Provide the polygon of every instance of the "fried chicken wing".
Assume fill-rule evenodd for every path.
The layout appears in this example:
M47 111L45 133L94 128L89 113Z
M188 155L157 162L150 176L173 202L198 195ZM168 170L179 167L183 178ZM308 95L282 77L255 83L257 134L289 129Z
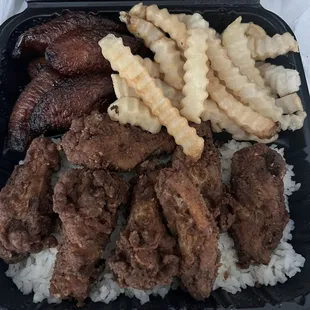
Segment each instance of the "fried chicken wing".
M126 182L115 174L102 170L92 171L85 169L74 169L65 173L56 184L54 191L53 202L54 202L53 209L57 212L62 223L62 240L58 250L54 272L52 277L50 290L52 295L63 299L72 297L81 302L88 297L91 284L97 277L103 265L102 263L105 245L108 243L109 236L115 227L117 218L117 210L121 203L125 203L127 199L128 186Z
M51 236L53 222L52 217L51 177L53 172L59 169L60 161L56 145L46 138L36 138L31 144L29 148L23 165L16 166L6 185L0 192L0 256L8 263L16 262L26 257L29 253L38 252L47 247L56 246L57 243L55 238Z
M232 226L230 232L234 239L239 255L239 261L240 265L246 268L252 263L263 264L268 264L273 250L277 247L282 237L283 231L289 219L289 215L284 206L284 196L283 179L285 172L285 163L283 159L276 151L272 150L263 144L256 144L252 146L242 149L234 154L232 160L232 169L231 182L232 190L236 198L240 203L241 207L237 209L236 221Z
M38 26L31 28L20 36L15 46L13 53L13 57L17 58L26 53L36 53L40 55L44 55L45 50L49 44L50 44L61 35L69 31L77 28L96 29L103 29L121 33L127 33L126 26L122 24L109 19L104 18L83 12L69 12L65 14L55 18L48 22Z
M111 32L104 29L102 31L98 30L92 30L79 28L68 32L60 36L47 47L45 57L49 65L62 74L67 75L72 75L99 72L111 73L112 69L109 61L102 56L101 50L98 44L99 40ZM117 36L121 36L125 45L130 47L133 54L135 54L142 45L142 41L138 39L125 35L114 33Z
M85 166L91 169L109 168L113 169L128 170L132 169L151 155L157 155L163 153L169 153L173 151L175 147L174 139L164 130L157 134L152 134L144 131L140 128L128 125L122 125L111 120L108 115L93 112L90 116L73 121L70 130L62 137L62 147L68 159L73 163Z
M77 118L88 114L93 110L103 108L104 104L113 94L113 86L111 78L112 77L99 74L92 74L94 75L80 76L66 79L59 83L57 87L53 89L44 95L34 109L30 119L30 129L38 135L48 131L56 131L69 129L72 121Z
M40 58L35 58L35 59L31 61L28 67L28 73L31 79L34 79L42 70L46 68L47 64L45 58L46 57L38 57Z
M157 285L169 285L172 281L172 277L177 275L179 270L179 258L175 255L176 249L176 243L174 238L169 235L163 221L160 210L161 208L157 199L152 179L144 175L141 175L134 189L134 194L131 206L130 217L127 226L121 233L120 241L118 241L115 254L110 258L109 263L110 267L114 273L118 282L121 287L131 287L145 290L154 288Z
M26 87L24 91L21 93L14 107L10 117L8 132L8 146L12 149L18 151L24 151L31 141L33 137L30 127L30 118L36 105L37 105L41 98L56 85L59 83L62 78L57 72L52 69L46 68L41 71Z
M205 139L204 148L201 158L194 163L189 157L185 156L181 149L177 146L172 159L172 166L179 171L180 171L187 175L191 181L195 184L204 198L206 204L216 221L218 226L222 232L227 230L231 226L235 219L235 209L238 204L235 200L229 193L227 188L222 184L221 175L221 170L220 155L218 150L213 143L212 133L210 123L201 123L203 124L193 126L196 128L198 134Z
M171 231L177 236L179 248L181 254L180 269L180 277L184 285L192 296L196 299L201 300L209 297L218 269L220 256L217 245L219 233L212 215L209 211L199 190L192 182L185 173L172 169L167 168L160 171L157 183L155 187L156 192Z

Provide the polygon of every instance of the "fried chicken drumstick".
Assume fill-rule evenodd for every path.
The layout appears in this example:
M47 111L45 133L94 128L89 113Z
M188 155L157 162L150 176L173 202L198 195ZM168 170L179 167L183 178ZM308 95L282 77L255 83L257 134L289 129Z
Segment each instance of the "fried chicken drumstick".
M61 144L68 159L73 163L85 166L91 169L109 168L113 169L128 170L132 169L151 155L158 155L162 153L169 153L173 151L175 147L174 139L163 130L157 134L152 134L144 131L140 128L128 125L122 125L111 120L108 115L94 112L89 116L72 121L71 129L63 136Z
M289 215L285 208L284 201L284 194L283 179L285 172L285 162L281 156L275 151L270 149L266 145L258 143L252 146L244 148L233 155L232 162L232 169L231 182L232 190L241 207L237 209L236 220L230 230L232 236L239 254L239 262L241 266L247 268L251 263L264 264L268 264L270 260L272 251L277 247L282 237L283 231L289 219Z
M134 189L133 199L131 205L130 217L126 228L122 230L119 242L118 240L115 254L110 258L109 263L110 267L114 273L118 282L121 287L131 287L144 290L152 289L157 285L169 285L172 281L172 277L177 275L179 270L179 259L175 254L176 242L174 238L168 235L160 210L161 208L157 199L154 187L154 183L150 178L145 175L141 175Z
M214 217L221 232L227 231L234 221L235 219L235 210L238 204L234 198L229 193L226 187L222 184L221 175L221 170L220 155L218 149L213 143L212 133L210 123L203 123L199 125L195 125L198 135L205 139L204 148L201 158L196 162L194 162L182 152L181 148L177 147L173 155L172 162L172 167L186 174L191 181L196 185L203 197L207 206Z
M199 190L184 173L173 169L166 168L161 170L155 187L158 198L163 208L163 212L166 218L169 227L173 234L177 235L179 249L181 254L179 275L184 285L189 292L195 299L200 300L207 298L212 290L213 284L217 274L219 260L220 256L217 245L219 233L216 224L212 215L209 211Z
M62 238L56 258L56 262L50 288L52 295L63 299L72 297L77 299L81 303L88 297L91 284L97 277L102 268L102 264L104 249L116 224L118 207L127 200L128 187L125 181L115 174L102 170L92 171L84 169L73 169L64 174L58 182L55 187L53 200L54 202L53 210L59 214L62 225Z
M6 185L0 192L0 255L2 259L8 263L14 263L23 259L30 253L40 252L44 248L56 246L57 242L55 238L51 236L53 223L51 178L54 171L59 169L60 161L56 145L46 138L38 138L33 140L29 148L23 165L16 166Z

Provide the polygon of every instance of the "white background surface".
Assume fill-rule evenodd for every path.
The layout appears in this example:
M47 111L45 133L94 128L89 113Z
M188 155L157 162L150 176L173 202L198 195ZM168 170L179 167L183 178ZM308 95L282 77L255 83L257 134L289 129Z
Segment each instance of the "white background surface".
M295 33L298 41L308 83L310 86L310 37L309 33L310 27L310 0L261 0L261 4L267 9L277 14L285 20L289 25ZM20 12L26 8L26 3L22 0L0 0L0 25L8 18L14 14Z

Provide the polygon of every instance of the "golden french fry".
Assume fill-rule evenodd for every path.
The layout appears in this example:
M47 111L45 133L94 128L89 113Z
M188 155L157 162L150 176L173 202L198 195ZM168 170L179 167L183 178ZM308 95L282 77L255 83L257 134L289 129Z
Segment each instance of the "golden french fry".
M129 86L126 80L120 77L119 74L111 74L115 94L116 94L117 99L119 99L123 97L134 97L139 99L141 97L136 93L135 89ZM171 104L175 107L179 109L180 109L180 101L182 100L183 96L181 92L174 89L166 83L160 79L156 78L155 81L157 86L162 89L163 93L165 97L171 100Z
M133 88L129 87L125 79L123 79L118 75L120 74L113 74L111 75L114 91L117 99L119 99L125 97L132 97L139 98L138 94L136 92Z
M245 131L258 137L262 139L269 138L273 137L276 133L278 128L276 124L272 120L261 115L254 111L248 106L244 105L238 101L230 94L226 91L225 86L222 85L217 77L215 77L212 69L210 69L207 75L209 79L210 83L208 85L207 89L211 97L226 114L232 120Z
M135 16L131 16L125 12L121 12L120 19L126 24L129 31L134 35L138 37L143 39L147 47L149 47L155 54L154 58L160 67L160 71L164 74L164 79L168 84L176 89L181 90L184 85L183 77L184 73L183 67L185 62L182 59L180 51L178 51L175 42L171 39L164 36L158 28L151 23Z
M166 98L170 99L173 106L178 108L179 110L180 108L180 103L181 101L184 97L181 91L175 89L169 85L165 82L158 78L155 80L157 86L162 89L163 93Z
M227 54L234 64L236 66L240 69L240 72L248 77L250 81L256 84L263 89L265 88L264 80L261 76L259 70L255 66L255 62L251 56L251 52L248 46L248 40L245 34L245 28L241 24L242 19L243 18L239 17L226 28L222 34L222 42L223 46L227 49Z
M165 8L160 10L157 5L154 4L146 7L146 19L151 22L156 26L160 28L165 32L169 34L172 39L176 41L178 47L182 49L186 49L187 31L185 24L179 21L178 17L174 15L169 13L169 11Z
M207 42L208 36L206 30L197 28L188 30L187 48L184 53L186 60L184 67L185 72L184 77L185 84L182 90L184 97L181 103L181 108L180 113L189 120L198 124L201 123L200 115L205 109L204 103L208 95L206 88L209 82L206 75L208 68L207 62L208 60L206 52L208 47Z
M130 15L126 12L120 12L120 20L126 24L128 30L135 36L139 38L143 39L144 43L146 47L150 48L152 44L153 43L166 36L165 35L165 34L151 23L144 20L136 16L132 16Z
M304 123L304 119L305 119L307 115L306 112L302 111L299 111L295 113L297 114L285 115L282 116L281 125L282 130L290 130L294 131L302 128Z
M299 73L297 70L289 69L282 67L284 66L279 66L273 65L269 63L264 63L262 64L256 64L261 74L264 78L266 82L271 88L272 91L282 97L287 95L298 91L301 84Z
M215 132L220 132L224 129L231 134L234 139L237 140L254 141L264 143L269 143L276 140L279 136L277 134L269 139L261 139L256 136L247 133L236 124L232 119L228 118L224 111L219 108L216 102L210 99L206 99L205 103L206 109L201 115L201 119L204 121L210 120L212 125L212 130Z
M194 29L198 28L201 29L205 29L205 30L209 28L209 24L203 17L203 16L198 13L194 13L193 15L187 15L183 18L184 20L185 26L186 24L187 29Z
M160 72L160 68L159 64L153 61L149 58L142 58L141 56L137 55L135 55L139 60L141 64L143 64L146 68L151 76L155 78L160 78L161 74Z
M265 60L268 58L275 58L281 55L283 55L289 52L299 52L298 43L290 33L287 32L282 35L277 34L272 37L268 36L262 37L263 38L248 37L248 47L251 52L252 58L256 60Z
M246 23L241 25L245 25L245 35L250 37L259 38L263 38L268 35L267 34L264 29L260 26L254 23L250 22L251 23Z
M170 100L164 96L162 90L156 86L155 80L148 74L147 70L132 54L129 47L125 47L123 44L122 38L118 38L110 34L100 40L99 44L101 48L103 56L110 62L113 70L118 71L121 77L125 78L129 86L133 87L138 94L142 99L145 105L149 107L153 115L157 116L161 124L165 126L169 134L170 134L175 138L176 144L181 145L185 154L193 158L193 160L198 160L201 156L204 144L204 140L198 136L195 129L189 126L187 121L185 118L181 117L178 110L172 106Z
M290 94L281 98L276 99L276 105L282 108L284 114L294 114L294 113L299 111L303 111L303 108L301 100L298 94L294 93L292 94Z
M171 39L164 37L157 41L152 44L151 49L154 53L154 58L157 63L159 63L160 69L164 76L164 80L171 86L180 91L184 85L183 75L184 77L184 62L182 59L180 51L178 51L176 47L175 42Z
M263 115L276 121L280 120L282 114L282 110L276 106L274 98L270 96L253 82L250 82L246 76L241 74L239 68L234 65L229 57L228 57L226 49L221 44L221 40L216 37L216 31L211 28L207 29L208 35L208 45L207 54L210 60L212 69L216 71L219 78L225 82L227 89L230 89L236 97L240 97L242 102L249 105L253 110Z
M140 99L133 97L122 97L111 104L108 109L108 114L112 120L117 121L122 124L130 124L134 126L138 126L145 130L150 132L154 134L159 133L161 129L161 124L156 116L152 115L148 107L144 105Z
M148 6L143 5L142 1L141 3L139 3L132 7L129 12L130 15L139 17L140 18L145 19L146 17L146 7Z

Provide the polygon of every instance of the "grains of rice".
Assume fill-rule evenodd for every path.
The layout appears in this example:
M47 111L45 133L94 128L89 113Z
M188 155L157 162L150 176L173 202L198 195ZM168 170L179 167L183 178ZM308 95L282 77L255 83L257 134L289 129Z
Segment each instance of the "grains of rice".
M218 276L214 284L214 289L222 288L228 292L233 293L240 291L248 286L254 286L256 282L265 285L276 285L277 282L283 283L300 271L304 264L305 260L303 257L295 252L292 246L288 241L292 239L291 231L294 229L294 223L291 219L283 232L283 236L268 265L251 266L247 269L239 269L237 266L238 257L234 247L234 242L227 232L220 235L218 246L221 253L221 265L218 271ZM39 302L46 298L50 302L61 302L52 297L49 292L50 281L52 274L56 257L57 248L45 250L36 254L32 254L24 261L17 264L9 265L6 275L12 278L18 289L25 294L34 293L33 302ZM113 279L113 275L107 267L92 288L90 294L90 298L95 302L103 302L108 303L116 299L120 294L124 294L130 298L135 297L143 304L149 301L151 295L164 297L170 290L178 288L178 279L174 280L171 286L157 286L152 290L143 291L132 288L120 288L118 284ZM223 145L220 149L221 155L222 179L225 184L229 184L231 164L231 159L234 153L243 148L251 145L250 143L238 142L233 140ZM294 177L293 166L287 164L284 180L284 192L287 209L288 203L287 197L300 188L300 184L295 182L291 177ZM119 216L116 229L111 236L105 252L105 259L107 259L111 251L115 248L115 244L119 237L120 229L126 222L121 209ZM62 168L53 178L52 184L55 184L59 177L63 172L73 168L80 168L68 162L63 153L60 153ZM275 150L284 157L284 149L278 149L275 144L270 147ZM126 180L132 176L126 175Z

